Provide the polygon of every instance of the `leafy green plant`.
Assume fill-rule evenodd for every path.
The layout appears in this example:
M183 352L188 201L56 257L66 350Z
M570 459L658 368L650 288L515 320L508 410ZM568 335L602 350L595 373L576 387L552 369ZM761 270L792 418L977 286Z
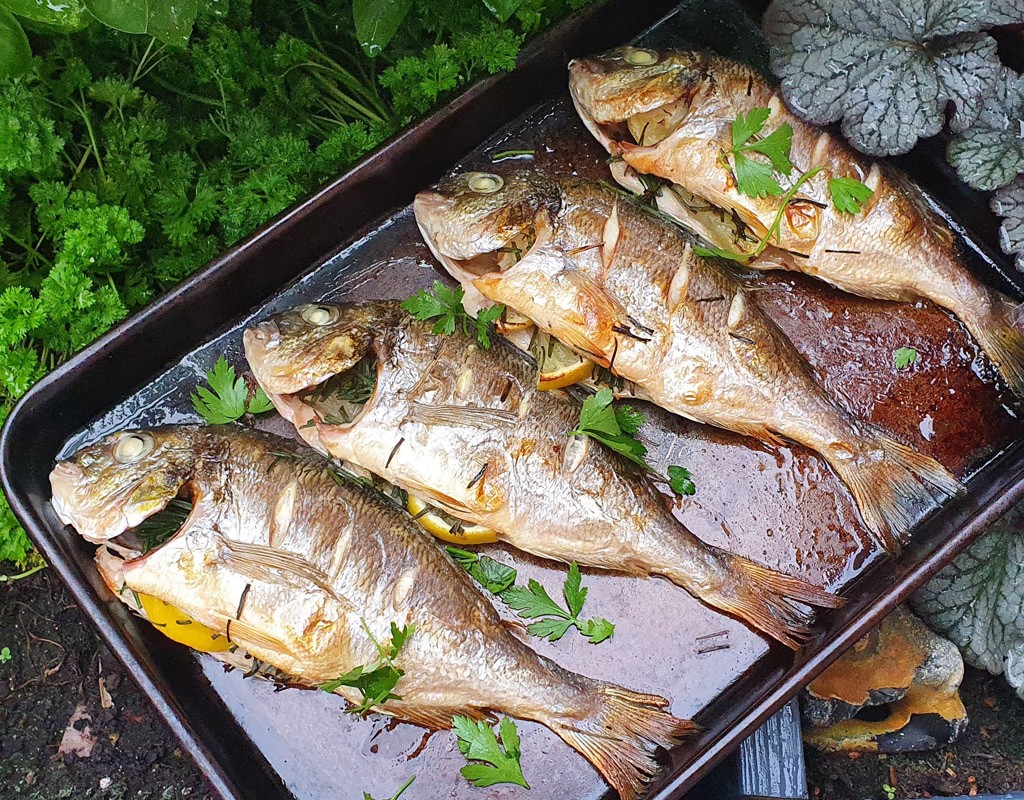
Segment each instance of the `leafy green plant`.
M415 779L415 775L412 775L396 792L389 800L398 800L405 791L411 786ZM369 793L365 792L363 794L363 800L375 800Z
M1019 270L1024 271L1024 176L1018 176L1015 180L999 190L992 196L991 209L1002 218L1000 230L1000 245L1004 252L1016 256L1016 265Z
M399 628L395 623L391 623L391 641L385 646L380 644L373 636L364 622L362 627L378 651L378 658L370 664L358 666L346 673L321 685L323 691L332 692L343 686L357 688L362 693L362 702L350 708L349 712L357 716L367 715L374 707L393 699L401 700L401 696L392 693L404 672L393 662L415 630L414 624Z
M0 664L6 664L12 660L12 655L10 650L8 646L3 646L5 647L0 648Z
M919 353L916 349L909 347L900 347L893 352L893 361L894 367L898 370L902 370L908 368L917 361Z

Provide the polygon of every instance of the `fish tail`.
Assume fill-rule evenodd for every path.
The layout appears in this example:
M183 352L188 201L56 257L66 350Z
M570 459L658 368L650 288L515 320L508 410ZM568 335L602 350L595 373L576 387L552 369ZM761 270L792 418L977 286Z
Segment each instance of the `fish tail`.
M813 615L812 607L837 608L844 604L844 600L807 581L782 573L738 555L701 543L705 557L699 560L687 559L685 567L669 577L710 605L740 618L756 629L794 650L798 650L810 634Z
M985 313L974 315L962 312L960 316L986 354L996 367L1013 392L1019 397L1024 397L1024 333L1014 324L1024 309L1002 297L998 297L992 302L985 304Z
M699 730L692 721L675 717L667 711L668 701L660 696L637 693L612 684L582 678L584 690L589 694L588 712L581 717L576 712L541 720L568 744L589 760L615 789L622 800L636 800L646 784L659 770L654 751L659 747L667 749L675 745L684 737Z
M870 430L860 445L857 457L845 459L831 458L831 464L850 490L865 524L883 547L891 553L898 553L918 519L946 500L962 494L966 489L947 469L934 459L896 441L877 430Z

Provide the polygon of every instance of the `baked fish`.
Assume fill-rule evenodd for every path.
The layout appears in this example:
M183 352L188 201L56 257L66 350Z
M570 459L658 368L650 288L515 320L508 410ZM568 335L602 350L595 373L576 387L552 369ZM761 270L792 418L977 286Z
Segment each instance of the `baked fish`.
M514 547L542 557L642 576L663 575L714 607L739 616L764 633L795 649L806 635L810 612L803 604L836 608L842 601L812 585L711 546L696 538L673 517L664 497L638 467L589 438L568 436L580 421L580 403L563 392L537 390L538 367L531 357L498 337L487 350L466 335L434 335L431 324L415 321L393 300L350 305L320 304L301 306L253 326L244 335L246 356L259 384L310 444L431 502L458 519L487 527ZM375 362L375 384L348 423L317 405L334 379L369 358Z
M954 234L899 171L860 154L824 130L801 120L785 107L774 85L748 66L710 53L624 47L598 57L574 60L570 66L570 92L581 119L615 158L611 164L614 177L633 192L655 192L658 208L693 228L718 247L747 254L767 234L786 196L751 197L739 191L725 155L732 146L732 123L755 108L771 109L764 130L766 135L787 123L792 129L793 181L798 174L821 168L788 202L770 246L748 266L764 269L790 269L818 277L847 292L871 298L911 302L926 299L952 312L968 329L1016 394L1024 397L1024 336L1019 328L1019 305L981 282L963 265ZM840 212L830 198L830 180L851 177L874 192L857 213ZM671 185L656 189L637 172L666 179Z
M814 449L823 456L851 490L867 526L888 550L897 550L919 514L963 489L941 464L854 417L828 397L788 338L766 317L736 279L717 263L694 254L694 238L609 185L575 178L553 179L523 171L504 175L468 172L446 180L415 198L416 219L429 247L451 274L467 288L520 313L587 358L635 384L640 393L664 408L688 418L777 443L779 435ZM511 247L521 254L520 260L508 267L505 254Z
M670 747L695 726L664 711L669 701L569 672L536 653L512 633L471 578L402 511L355 481L332 475L324 459L291 441L231 426L180 426L118 432L58 463L51 473L54 510L91 542L106 542L159 510L180 493L190 495L195 507L180 531L164 544L124 564L118 571L127 588L164 600L259 659L311 686L326 682L378 659L378 643L389 642L394 624L410 632L394 663L403 673L391 698L375 709L430 728L451 728L453 714L480 719L489 709L545 724L594 764L625 800L633 800L656 770L654 747ZM347 700L360 701L358 690L348 690Z

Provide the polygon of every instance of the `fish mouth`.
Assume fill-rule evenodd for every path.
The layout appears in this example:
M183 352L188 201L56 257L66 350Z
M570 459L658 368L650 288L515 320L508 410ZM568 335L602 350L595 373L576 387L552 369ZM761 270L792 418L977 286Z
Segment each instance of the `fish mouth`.
M51 487L51 504L57 516L63 524L72 526L86 540L97 544L110 541L138 527L151 517L163 511L174 498L174 493L151 498L141 502L133 500L133 496L145 482L145 476L98 500L95 486L81 466L71 460L57 462L49 476Z
M473 246L473 242L460 243L457 248L448 246L437 233L436 216L448 208L450 202L442 195L429 191L418 193L414 202L415 217L423 239L434 256L444 267L449 274L461 284L465 293L462 304L473 317L481 310L492 305L492 301L480 292L475 283L478 279L498 277L544 245L552 236L551 225L545 221L543 213L539 213L533 223L494 246L486 245Z
M569 66L569 91L575 110L587 129L612 156L619 156L625 151L653 149L677 129L680 121L690 111L690 97L646 91L647 87L638 87L631 93L637 98L644 99L626 103L614 95L605 96L601 89L601 81L608 73L600 61L588 59L574 59Z

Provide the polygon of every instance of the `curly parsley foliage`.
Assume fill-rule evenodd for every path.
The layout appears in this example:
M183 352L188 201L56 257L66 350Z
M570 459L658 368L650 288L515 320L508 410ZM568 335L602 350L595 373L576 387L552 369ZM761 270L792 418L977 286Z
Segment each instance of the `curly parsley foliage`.
M521 0L504 23L482 0L414 0L389 42L357 25L351 0L272 2L268 0L220 0L103 4L137 16L118 25L148 32L144 35L123 34L96 22L81 0L55 4L0 0L0 422L34 381L115 324L377 146L403 124L476 77L512 67L523 39L590 0ZM0 498L0 560L24 561L30 548L4 499ZM7 9L48 28L33 39L33 58L19 22ZM381 46L371 60L363 50L370 36ZM34 14L64 14L61 20L33 18ZM359 2L361 10L372 12L375 4Z
M982 31L1012 15L1006 7L991 0L919 0L910 7L893 0L866 0L854 3L843 0L774 0L763 18L763 29L771 47L771 68L780 79L786 103L811 122L822 125L842 120L842 132L856 148L875 156L908 152L920 138L932 136L942 128L948 103L954 110L950 126L954 132L963 131L978 118L985 98L993 92L1001 69L994 39Z

